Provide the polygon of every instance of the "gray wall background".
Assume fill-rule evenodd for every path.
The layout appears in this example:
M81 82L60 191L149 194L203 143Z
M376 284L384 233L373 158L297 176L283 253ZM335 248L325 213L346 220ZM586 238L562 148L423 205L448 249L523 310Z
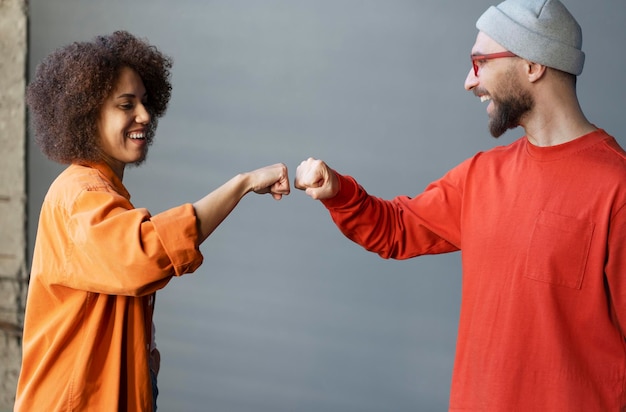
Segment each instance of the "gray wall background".
M193 202L237 173L275 162L285 162L294 176L296 166L308 156L322 158L338 170L355 176L371 193L387 198L400 194L414 195L457 163L479 151L515 140L523 131L513 130L497 141L488 136L485 106L462 86L470 67L469 52L476 36L475 20L494 0L303 0L129 1L30 0L30 74L45 55L63 44L124 28L146 38L174 58L173 97L145 166L126 171L125 182L136 206L146 207L154 214L184 202ZM323 207L296 190L278 203L268 196L249 195L202 247L206 263L194 274L173 280L157 297L157 340L162 353L160 411L446 411L456 337L461 279L459 254L424 257L402 262L382 260L346 240L333 225ZM590 120L626 143L624 120L626 89L624 82L626 3L622 0L568 0L564 2L582 25L587 62L579 81L579 97ZM62 168L44 159L32 143L29 149L29 245L34 241L38 212L46 189Z

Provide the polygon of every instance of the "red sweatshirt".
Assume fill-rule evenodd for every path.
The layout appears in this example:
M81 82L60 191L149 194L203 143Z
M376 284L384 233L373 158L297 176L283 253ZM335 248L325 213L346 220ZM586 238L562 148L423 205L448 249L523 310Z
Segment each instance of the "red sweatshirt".
M509 145L478 154L459 165L414 198L401 196L389 201L371 196L350 177L339 176L341 188L337 196L324 202L336 224L347 237L385 258L404 259L424 254L462 251L463 273L462 298L456 355L451 388L450 411L569 411L619 411L626 407L626 345L623 330L626 319L626 154L611 136L600 130L568 143L551 147L536 147L524 137Z

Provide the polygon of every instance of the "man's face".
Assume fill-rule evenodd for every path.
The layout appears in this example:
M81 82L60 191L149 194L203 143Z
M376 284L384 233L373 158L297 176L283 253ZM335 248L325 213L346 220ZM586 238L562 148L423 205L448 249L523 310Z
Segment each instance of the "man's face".
M524 90L519 79L514 72L514 69L510 69L498 80L496 85L492 87L491 97L493 106L493 110L489 114L489 129L492 136L498 138L509 129L515 128L521 124L523 117L534 107L534 100L528 91Z
M507 58L487 59L476 60L465 81L465 89L471 91L484 102L489 102L487 109L489 117L489 130L493 137L498 137L508 130L521 125L523 118L534 106L534 101L531 94L524 88L519 57L508 57ZM472 49L472 56L504 52L506 50L483 32L479 32L475 43Z

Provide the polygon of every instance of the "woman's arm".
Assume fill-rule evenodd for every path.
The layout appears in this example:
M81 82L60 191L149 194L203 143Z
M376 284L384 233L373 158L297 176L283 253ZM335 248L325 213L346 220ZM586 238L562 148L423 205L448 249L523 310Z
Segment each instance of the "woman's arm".
M259 194L271 193L276 200L280 200L283 195L288 195L290 190L287 166L283 164L270 165L250 172L238 174L218 188L193 204L197 216L199 233L198 244L202 243L232 211L243 197L248 193L252 191Z

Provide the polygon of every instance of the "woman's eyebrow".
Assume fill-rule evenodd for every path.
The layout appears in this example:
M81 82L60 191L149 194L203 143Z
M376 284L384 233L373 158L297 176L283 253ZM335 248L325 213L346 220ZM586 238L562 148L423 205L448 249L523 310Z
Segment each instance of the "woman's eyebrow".
M116 97L117 98L133 98L138 97L133 93L123 93ZM145 97L146 93L143 94L145 95L141 97Z

